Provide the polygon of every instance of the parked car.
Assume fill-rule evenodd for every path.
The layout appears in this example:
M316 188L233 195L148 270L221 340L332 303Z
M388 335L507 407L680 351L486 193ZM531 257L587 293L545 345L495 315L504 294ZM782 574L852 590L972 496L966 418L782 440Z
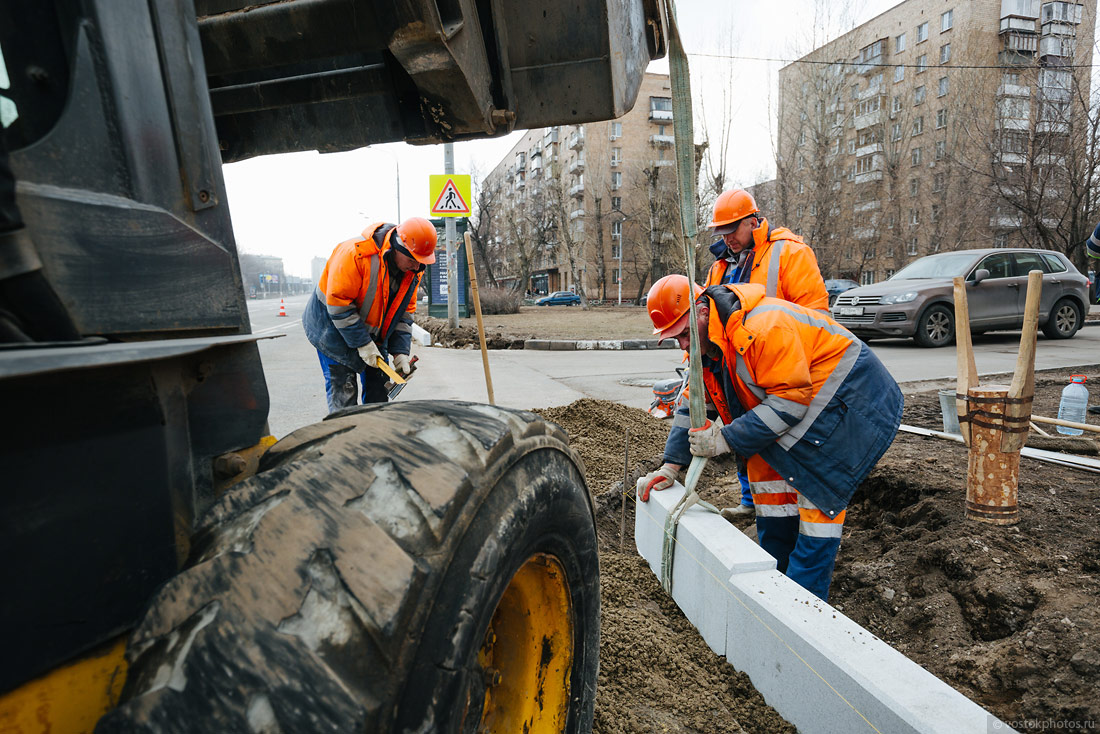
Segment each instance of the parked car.
M834 303L836 299L840 294L860 286L857 282L849 279L826 279L824 282L828 295L828 302L830 306Z
M1038 321L1048 339L1068 339L1082 326L1088 303L1088 281L1061 252L1033 249L981 249L949 252L923 257L911 263L883 282L850 290L838 296L831 309L834 319L860 337L912 337L921 347L945 346L954 340L956 326L955 322L952 278L965 276L971 332L976 333L1000 329L1018 329L1022 327L1028 272L1037 269L1044 273Z
M556 291L536 300L536 305L544 306L553 305L571 305L580 304L581 300L578 295L569 291Z

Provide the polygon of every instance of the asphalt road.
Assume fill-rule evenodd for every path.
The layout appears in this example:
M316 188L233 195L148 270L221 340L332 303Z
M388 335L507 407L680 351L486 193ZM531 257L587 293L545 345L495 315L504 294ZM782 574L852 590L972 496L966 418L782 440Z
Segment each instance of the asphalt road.
M524 409L560 406L587 396L645 409L652 400L651 382L675 376L675 368L681 365L681 352L672 349L647 351L588 351L492 350L488 354L496 404ZM322 377L316 353L304 336L300 318L308 295L285 298L287 318L278 317L278 299L248 302L253 332L264 336L285 335L258 342L271 397L270 426L272 434L279 438L299 427L321 420L327 412ZM488 402L480 351L414 346L414 353L420 355L419 369L399 399L452 399ZM900 383L952 379L956 373L956 356L954 348L922 349L909 340L873 341L872 348ZM1036 369L1048 369L1100 364L1100 326L1089 326L1067 341L1050 341L1039 335ZM986 375L1014 370L1020 333L1006 332L975 336L975 356L979 373Z

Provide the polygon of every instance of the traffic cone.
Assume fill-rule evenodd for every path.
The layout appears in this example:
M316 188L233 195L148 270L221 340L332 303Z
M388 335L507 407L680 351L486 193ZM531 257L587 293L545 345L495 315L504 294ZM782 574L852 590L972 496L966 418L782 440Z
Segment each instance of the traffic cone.
M287 317L287 312L286 314L284 299L280 299L280 305L279 312L276 316L283 317Z

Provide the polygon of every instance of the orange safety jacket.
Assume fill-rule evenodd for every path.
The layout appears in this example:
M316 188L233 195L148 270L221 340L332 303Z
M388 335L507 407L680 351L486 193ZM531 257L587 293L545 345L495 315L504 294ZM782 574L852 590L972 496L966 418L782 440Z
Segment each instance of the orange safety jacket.
M397 267L389 264L385 256L392 246L397 230L394 224L375 223L363 230L361 237L349 239L337 245L325 266L303 320L307 336L314 346L331 358L357 370L364 368L356 350L373 339L384 354L408 354L410 350L412 317L416 307L416 294L424 268L402 273Z
M708 287L704 295L710 307L707 337L722 352L719 361L707 359L703 372L705 390L723 422L722 434L733 451L749 458L757 454L831 518L844 509L853 492L891 443L901 420L903 401L897 384L869 347L825 314L781 300L764 296L764 287L756 283ZM687 426L674 423L666 445L665 460L686 465Z
M754 248L750 275L746 282L764 285L766 296L778 298L812 309L828 312L828 296L814 252L801 237L784 227L772 229L763 217L760 226L753 230ZM721 284L731 264L725 257L718 257L709 270L704 287Z

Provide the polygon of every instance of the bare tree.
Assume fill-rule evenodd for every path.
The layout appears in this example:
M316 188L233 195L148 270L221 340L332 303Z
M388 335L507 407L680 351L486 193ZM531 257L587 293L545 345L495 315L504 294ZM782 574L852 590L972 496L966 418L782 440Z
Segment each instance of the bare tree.
M502 215L502 206L500 186L498 182L495 187L485 186L483 182L478 188L475 198L474 214L469 223L469 229L475 254L476 266L491 287L499 287L494 270L494 262L498 257L491 251L495 242L495 220ZM480 177L475 167L472 172L472 180L478 181Z

